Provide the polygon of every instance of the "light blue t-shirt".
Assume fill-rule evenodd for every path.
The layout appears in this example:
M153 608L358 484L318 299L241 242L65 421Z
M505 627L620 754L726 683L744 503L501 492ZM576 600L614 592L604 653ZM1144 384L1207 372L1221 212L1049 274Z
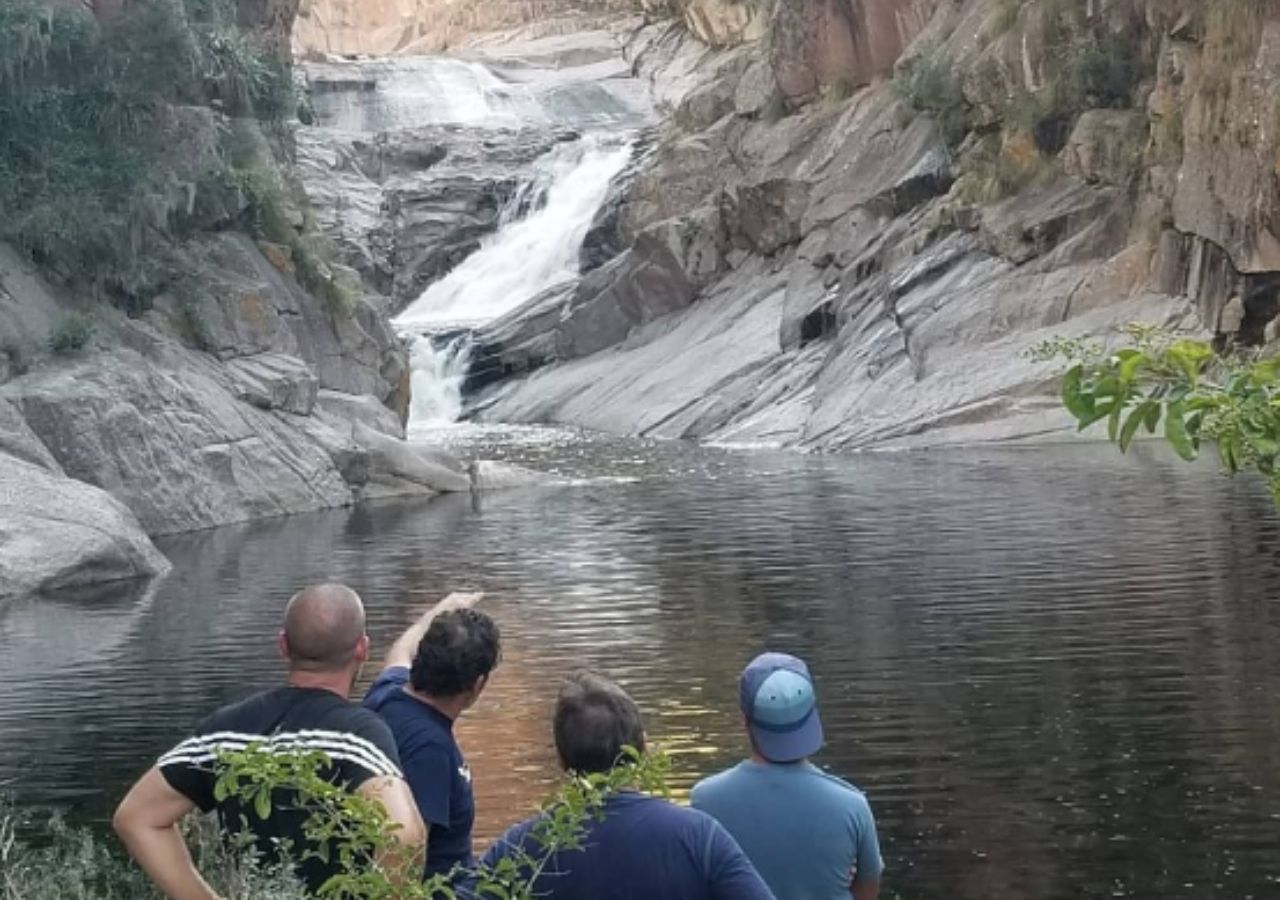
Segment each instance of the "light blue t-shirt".
M861 791L809 763L770 764L747 761L701 782L692 789L692 806L713 816L730 832L779 900L849 900L851 875L855 868L858 881L878 879L884 869L871 808Z

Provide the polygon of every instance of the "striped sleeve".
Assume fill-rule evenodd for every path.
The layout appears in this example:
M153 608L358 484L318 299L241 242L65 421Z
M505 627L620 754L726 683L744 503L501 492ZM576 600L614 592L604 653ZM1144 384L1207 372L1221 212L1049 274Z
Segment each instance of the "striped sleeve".
M220 754L245 750L252 745L258 745L264 752L279 753L320 751L331 761L339 780L352 789L373 777L402 777L393 742L388 733L383 740L374 727L372 737L340 731L315 729L281 732L268 736L232 731L216 731L190 737L159 758L157 765L169 784L207 813L215 805L213 791L217 778L216 768Z

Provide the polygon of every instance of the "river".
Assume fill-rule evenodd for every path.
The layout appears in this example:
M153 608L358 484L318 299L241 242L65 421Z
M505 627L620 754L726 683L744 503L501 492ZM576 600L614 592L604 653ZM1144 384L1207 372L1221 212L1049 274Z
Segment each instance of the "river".
M475 773L481 845L533 804L555 779L547 712L560 677L579 665L606 671L634 693L647 713L651 737L674 753L678 798L695 778L730 763L743 753L734 681L745 660L766 646L804 655L816 673L829 742L819 762L866 789L878 814L887 863L886 894L909 900L1004 898L1262 898L1280 895L1280 586L1277 516L1263 490L1218 479L1210 468L1125 458L1094 447L830 458L618 441L546 431L462 431L470 448L578 477L575 485L488 496L390 503L196 534L166 541L175 571L150 592L110 587L82 597L27 602L0 613L0 779L20 802L68 807L76 818L100 823L129 780L211 708L280 680L272 639L284 600L300 585L326 577L348 581L365 595L375 642L383 647L424 606L451 589L480 588L504 631L504 662L460 733Z

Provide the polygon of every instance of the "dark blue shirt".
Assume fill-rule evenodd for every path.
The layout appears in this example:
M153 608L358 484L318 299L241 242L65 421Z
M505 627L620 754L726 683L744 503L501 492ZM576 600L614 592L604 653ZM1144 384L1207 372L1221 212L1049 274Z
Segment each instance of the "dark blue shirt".
M448 873L456 865L470 867L473 863L472 838L475 810L470 771L454 738L451 718L404 691L409 679L409 669L402 667L390 667L380 674L365 697L364 706L380 714L390 727L395 739L404 773L422 817L429 827L425 877Z
M542 900L738 900L776 900L729 833L709 815L641 794L628 792L615 795L606 801L603 820L590 820L583 850L564 851L544 869L532 892ZM536 859L542 855L530 833L538 821L536 817L513 827L486 852L482 863L491 866L520 847Z

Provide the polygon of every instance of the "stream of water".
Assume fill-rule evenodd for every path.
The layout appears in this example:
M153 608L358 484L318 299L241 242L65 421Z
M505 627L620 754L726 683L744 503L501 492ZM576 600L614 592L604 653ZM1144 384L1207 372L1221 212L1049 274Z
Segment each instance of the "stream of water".
M504 664L460 732L475 773L481 845L532 806L555 778L548 713L559 679L576 666L595 667L620 680L642 702L651 734L676 755L676 792L743 753L734 681L745 660L766 646L806 656L816 673L829 742L819 761L867 790L878 816L887 860L886 895L912 900L1280 897L1280 634L1280 518L1257 485L1224 482L1209 468L1122 458L1105 448L820 458L729 452L519 429L509 433L458 429L462 449L584 478L575 486L428 502L398 502L207 532L165 541L175 572L149 592L111 586L77 598L34 601L0 612L0 778L23 802L61 805L83 820L102 821L130 778L213 707L279 681L272 640L284 601L299 585L322 578L346 579L367 598L374 640L382 647L427 604L453 588L481 588L504 631Z

